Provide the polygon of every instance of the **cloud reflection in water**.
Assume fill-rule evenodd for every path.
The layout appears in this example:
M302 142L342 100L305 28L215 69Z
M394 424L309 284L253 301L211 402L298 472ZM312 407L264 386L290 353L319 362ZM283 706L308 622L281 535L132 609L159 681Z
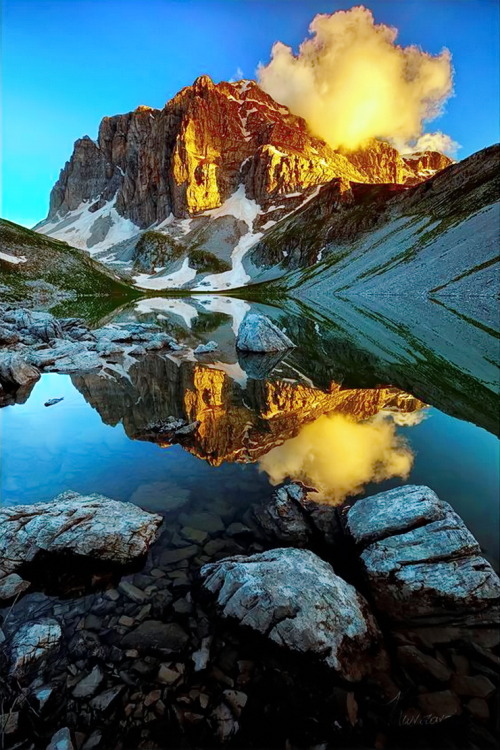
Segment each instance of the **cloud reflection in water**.
M379 482L394 477L408 478L415 456L404 438L397 434L396 427L400 414L386 411L367 421L357 422L342 414L323 415L313 422L305 426L298 435L272 450L259 461L260 468L267 473L272 483L277 484L288 478L301 480L318 490L323 500L338 504L350 495L358 494L368 482ZM425 412L417 412L422 417L418 420L411 420L405 424L415 424L425 417Z

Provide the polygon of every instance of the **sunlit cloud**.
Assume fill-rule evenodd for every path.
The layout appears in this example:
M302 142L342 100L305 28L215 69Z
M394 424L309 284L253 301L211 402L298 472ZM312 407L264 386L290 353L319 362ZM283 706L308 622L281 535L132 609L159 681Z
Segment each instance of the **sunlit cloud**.
M380 414L370 421L356 422L341 414L322 415L314 422L305 426L298 435L272 450L259 461L260 469L266 472L273 484L278 484L289 478L302 481L318 490L320 494L314 497L338 504L348 496L360 493L368 482L377 482L394 477L408 478L413 462L413 453L404 439L397 434L394 420Z
M370 138L386 139L402 150L410 151L423 132L424 123L433 120L442 112L444 103L452 93L453 75L450 52L444 48L439 55L428 54L416 46L403 47L396 44L398 30L383 24L376 24L370 10L361 5L349 10L315 16L309 27L310 37L303 41L296 56L290 47L278 41L273 45L270 64L259 66L257 73L261 87L275 99L288 107L294 114L304 117L312 131L334 147L357 148ZM441 134L440 147L453 147L451 139Z
M386 410L382 410L377 416L377 418L391 418L397 426L415 426L421 423L430 416L428 409L422 409L411 412L394 411L388 409Z
M432 151L437 151L448 154L450 156L455 156L460 146L460 145L449 136L439 131L431 133L425 133L418 138L412 148L412 151L416 151L416 152L429 150Z

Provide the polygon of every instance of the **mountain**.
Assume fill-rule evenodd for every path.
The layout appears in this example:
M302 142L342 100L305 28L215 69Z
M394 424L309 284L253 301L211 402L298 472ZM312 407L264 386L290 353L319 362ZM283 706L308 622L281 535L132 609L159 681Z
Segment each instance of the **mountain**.
M84 251L70 246L67 243L46 237L26 228L0 218L0 294L2 301L30 303L49 307L62 300L90 296L106 296L123 297L124 301L138 295L136 291L123 281L120 276L89 257Z
M103 118L96 142L86 136L75 143L74 150L51 193L49 215L35 229L89 251L94 256L128 270L137 285L154 289L189 287L204 289L225 289L250 282L241 262L250 247L267 233L274 224L315 197L319 187L337 179L347 189L350 182L415 184L452 162L436 151L405 157L387 143L372 140L357 152L335 151L310 133L304 120L273 100L253 80L214 84L207 75L182 90L160 110L141 105L131 113Z
M282 277L277 286L311 302L327 301L333 295L387 295L421 297L429 295L461 305L475 319L492 326L496 317L493 302L499 290L498 254L500 146L496 145L483 150L437 174L423 183L410 188L399 185L371 185L352 183L347 189L340 180L335 180L320 189L316 198L273 227L247 254L243 264L256 281Z

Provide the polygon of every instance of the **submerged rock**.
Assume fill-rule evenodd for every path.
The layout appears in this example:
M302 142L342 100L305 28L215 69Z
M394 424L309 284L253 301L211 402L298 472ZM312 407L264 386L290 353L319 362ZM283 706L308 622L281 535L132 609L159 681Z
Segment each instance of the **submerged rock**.
M258 352L275 352L284 351L296 347L293 343L270 319L263 315L254 313L247 313L239 328L236 343L236 348L241 351Z
M63 727L56 732L53 736L46 750L74 750L74 746L71 740L71 736L69 728Z
M74 492L66 492L49 502L23 506L8 506L0 509L0 598L9 598L22 591L30 584L16 572L25 564L32 562L40 551L51 552L66 552L119 563L125 563L146 553L156 537L156 533L163 517L146 512L131 504L114 500L95 494L84 496Z
M408 485L359 500L347 513L347 528L356 543L362 547L360 555L364 570L377 606L387 616L396 621L411 621L423 618L434 621L458 618L462 622L487 624L498 622L500 597L500 580L489 563L482 557L479 545L460 517L428 487Z
M237 556L204 566L201 570L204 588L216 597L216 605L221 617L235 619L240 623L266 636L276 643L292 651L316 656L350 682L358 680L371 671L371 663L368 652L382 636L366 602L354 587L336 575L330 565L310 551L290 548L280 548L249 556Z

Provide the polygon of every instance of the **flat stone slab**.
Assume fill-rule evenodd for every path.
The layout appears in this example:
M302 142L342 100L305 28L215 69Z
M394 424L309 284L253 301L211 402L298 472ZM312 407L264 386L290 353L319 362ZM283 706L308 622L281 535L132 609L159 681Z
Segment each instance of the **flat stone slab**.
M213 564L204 565L201 571L204 589L214 595L219 615L237 620L240 624L260 633L281 646L292 651L316 656L346 679L352 681L360 680L371 668L370 657L367 653L380 638L380 632L365 600L354 587L335 574L331 566L309 550L289 548L279 548L258 554L230 557Z
M144 554L155 540L158 527L162 522L162 516L149 513L132 504L114 500L97 494L84 496L74 492L66 492L49 502L18 506L8 506L0 508L0 599L8 599L27 588L30 583L21 577L18 571L21 566L34 560L39 551L54 552L66 551L79 555L123 564Z
M460 623L478 624L497 624L499 617L500 593L500 579L482 554L478 542L448 503L440 500L428 487L408 485L359 500L347 513L347 529L360 548L360 556L365 574L377 607L384 615L397 622L413 622L425 619L433 623L457 619Z

